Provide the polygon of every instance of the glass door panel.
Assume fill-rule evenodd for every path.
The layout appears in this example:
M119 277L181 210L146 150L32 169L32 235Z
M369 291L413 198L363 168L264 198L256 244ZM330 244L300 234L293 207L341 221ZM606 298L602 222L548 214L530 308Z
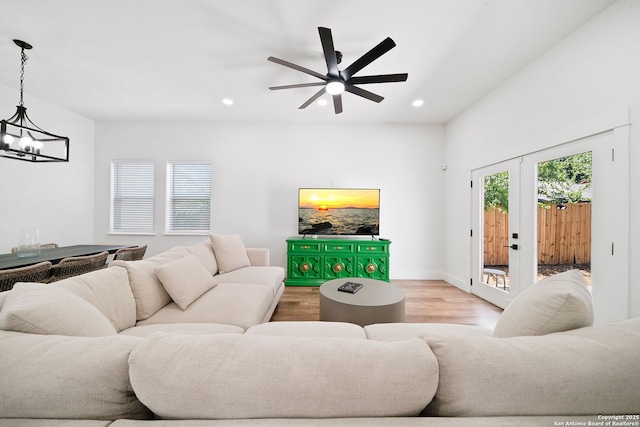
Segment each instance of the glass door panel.
M491 303L504 308L513 297L512 292L517 289L519 265L519 189L520 163L518 158L473 171L472 175L473 203L474 214L472 219L473 261L472 292Z
M482 214L483 218L483 283L494 286L508 293L510 280L509 268L509 171L502 171L483 176L482 180L483 204Z
M573 269L580 270L590 286L591 282L591 236L592 180L592 151L580 153L536 163L537 183L537 254L536 277L538 281L557 273Z

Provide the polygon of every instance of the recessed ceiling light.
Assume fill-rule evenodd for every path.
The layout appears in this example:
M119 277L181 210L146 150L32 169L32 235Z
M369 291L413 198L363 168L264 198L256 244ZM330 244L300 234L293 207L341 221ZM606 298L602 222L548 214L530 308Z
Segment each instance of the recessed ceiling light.
M424 101L420 99L417 99L412 102L412 106L417 107L419 107L423 105L424 103Z
M223 104L228 105L233 105L233 103L234 103L232 99L228 98L225 98L222 100Z
M317 101L317 104L321 106L323 106L327 105L327 100L325 99L321 99Z

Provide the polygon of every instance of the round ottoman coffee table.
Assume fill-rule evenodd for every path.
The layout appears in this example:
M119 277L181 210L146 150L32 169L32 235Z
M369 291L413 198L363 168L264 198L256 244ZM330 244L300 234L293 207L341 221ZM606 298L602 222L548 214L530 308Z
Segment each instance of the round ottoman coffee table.
M363 278L345 278L328 281L321 285L319 291L320 295L319 304L321 321L336 321L353 323L362 326L377 323L386 323L405 322L405 295L401 288L385 281ZM354 294L338 291L338 288L347 282L362 283L363 287Z

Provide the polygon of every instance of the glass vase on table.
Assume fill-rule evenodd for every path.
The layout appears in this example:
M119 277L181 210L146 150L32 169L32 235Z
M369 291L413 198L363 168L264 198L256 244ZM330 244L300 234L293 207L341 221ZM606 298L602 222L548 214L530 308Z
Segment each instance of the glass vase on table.
M17 249L17 256L21 258L28 257L34 257L39 256L41 252L41 248L39 236L39 230L35 228L30 229L21 229L20 232L19 243Z

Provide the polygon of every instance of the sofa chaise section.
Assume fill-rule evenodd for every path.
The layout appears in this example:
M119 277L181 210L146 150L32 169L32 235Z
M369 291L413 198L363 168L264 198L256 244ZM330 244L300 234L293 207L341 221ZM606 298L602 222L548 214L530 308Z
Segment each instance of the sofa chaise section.
M168 323L215 323L235 326L245 329L253 325L269 321L284 290L284 268L269 265L269 250L262 248L242 248L244 262L234 264L241 266L222 274L221 267L230 268L218 260L211 239L191 246L178 246L152 257L137 261L115 261L110 264L110 268L120 267L127 270L130 284L136 305L136 326L145 326ZM212 277L212 282L200 288L205 292L187 296L187 304L182 303L175 294L194 287L204 280L207 273ZM194 258L198 260L186 263L187 257ZM228 253L225 264L229 264ZM167 282L172 278L173 283Z

